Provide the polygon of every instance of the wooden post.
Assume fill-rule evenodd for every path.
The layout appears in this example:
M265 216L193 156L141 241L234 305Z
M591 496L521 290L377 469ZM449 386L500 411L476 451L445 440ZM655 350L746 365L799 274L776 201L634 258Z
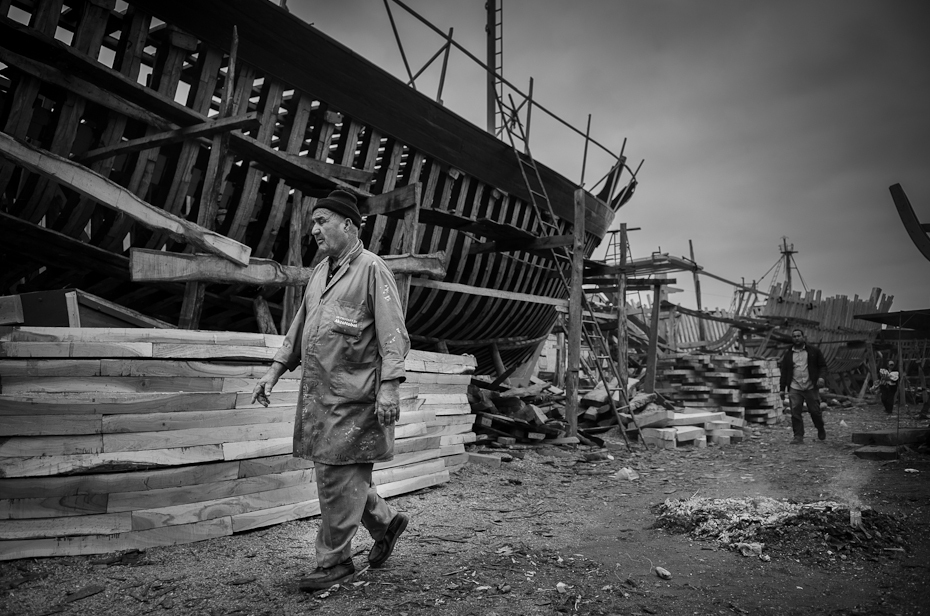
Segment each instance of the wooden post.
M653 288L653 301L651 321L649 336L649 343L647 353L647 365L643 385L643 390L647 393L653 393L655 388L658 342L658 329L660 312L661 296L661 284L655 284Z
M620 223L620 254L619 263L621 269L617 277L617 295L616 299L618 324L617 364L621 397L621 406L628 406L628 319L626 309L626 296L627 276L622 268L626 265L627 245L628 240L626 223Z
M899 409L899 415L906 406L906 372L902 345L900 337L900 327L898 331L897 350L897 366L899 373L898 387Z
M669 312L667 332L667 341L672 351L677 351L677 306L673 306ZM699 323L703 326L703 321L699 319Z
M553 383L556 387L563 387L565 383L566 355L565 344L565 334L563 330L557 334L556 355L556 368Z
M291 213L289 227L288 251L286 257L286 264L292 266L303 266L302 245L304 232L303 223L305 213L311 206L310 197L305 198L300 190L295 190L292 198ZM285 290L279 331L284 333L288 331L291 322L299 309L303 294L303 288L288 286Z
M253 307L258 327L260 333L277 335L278 331L276 327L268 304L264 297L259 295L253 299Z
M702 298L699 274L696 268L693 271L693 276L697 310L702 313ZM706 341L706 333L704 320L700 317L698 320L699 335L701 342ZM692 240L689 239L690 260L696 264Z
M573 247L568 319L569 323L568 342L568 366L566 384L566 417L569 427L569 436L577 436L577 417L579 405L579 382L580 352L582 333L582 293L585 226L585 191L579 188L574 191L574 225L573 229L574 243Z

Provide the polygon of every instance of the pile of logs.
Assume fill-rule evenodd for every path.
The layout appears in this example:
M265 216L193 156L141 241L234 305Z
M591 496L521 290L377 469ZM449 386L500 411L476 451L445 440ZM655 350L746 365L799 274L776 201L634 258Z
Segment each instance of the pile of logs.
M286 373L276 386L268 408L251 403L251 391L281 344L284 337L250 333L131 328L22 327L0 327L0 559L100 553L198 541L319 514L312 462L292 457L293 422L301 371ZM476 363L472 357L413 351L408 356L393 461L375 465L375 479L383 496L394 496L449 481L449 473L466 463L465 444L476 440L466 390Z

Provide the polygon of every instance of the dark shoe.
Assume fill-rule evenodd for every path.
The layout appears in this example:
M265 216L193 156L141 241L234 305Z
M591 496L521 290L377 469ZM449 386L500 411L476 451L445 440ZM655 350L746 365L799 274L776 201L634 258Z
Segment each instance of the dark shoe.
M301 591L310 592L318 590L323 590L340 583L351 581L355 574L355 567L351 558L341 563L330 568L317 567L311 574L299 580L299 587Z
M818 439L822 441L826 440L826 433L825 429L822 428L818 430Z
M791 444L795 445L799 445L804 443L803 437L801 437L795 436L791 442Z
M379 568L390 556L400 535L404 532L408 524L409 520L405 514L397 513L390 523L383 538L374 544L369 554L369 563L372 568Z

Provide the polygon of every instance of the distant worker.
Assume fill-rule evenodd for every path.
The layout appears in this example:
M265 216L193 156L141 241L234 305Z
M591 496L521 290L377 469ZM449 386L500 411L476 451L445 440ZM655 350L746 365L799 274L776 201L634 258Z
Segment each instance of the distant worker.
M407 515L395 512L377 492L372 482L373 463L392 460L394 448L394 426L399 414L399 386L405 380L404 361L410 345L395 279L383 260L364 248L358 236L361 218L354 195L338 189L316 203L311 216L311 232L324 258L313 270L301 305L269 370L254 387L252 400L268 407L271 391L283 372L303 366L294 427L293 455L313 461L322 519L315 543L317 569L299 582L300 590L313 591L353 580L355 573L351 545L360 523L368 530L375 542L368 556L370 567L378 568L387 560L408 523Z
M819 388L824 385L823 377L827 372L827 366L823 354L818 348L807 344L804 332L796 328L792 332L792 345L780 360L780 389L788 394L794 438L791 444L803 444L805 431L802 413L805 406L817 431L819 440L825 440L826 436L825 426L820 405Z
M880 393L880 398L886 414L892 414L896 395L899 384L899 372L895 369L896 365L894 361L888 361L887 367L879 370L879 379L877 386Z

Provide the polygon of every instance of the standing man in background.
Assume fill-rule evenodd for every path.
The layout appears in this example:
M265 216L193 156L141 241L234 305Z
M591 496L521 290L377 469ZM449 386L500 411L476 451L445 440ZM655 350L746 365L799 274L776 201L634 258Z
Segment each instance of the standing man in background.
M408 517L393 510L378 494L371 480L374 463L393 459L394 425L399 415L399 386L405 380L404 361L410 346L403 311L393 275L380 257L364 249L359 237L361 218L354 195L338 189L316 203L311 216L313 236L324 259L313 269L301 306L272 365L253 390L253 401L268 406L270 392L283 372L303 366L294 430L294 455L313 461L321 511L321 523L315 542L317 569L299 582L301 590L312 591L353 580L355 571L350 544L361 523L376 540L368 556L370 567L380 567L391 554L398 538L408 524Z
M879 380L878 387L882 404L886 414L892 414L896 395L898 390L899 382L899 374L895 367L895 361L887 361L887 368L883 368L879 370Z
M780 360L780 382L781 390L787 393L789 400L794 438L791 444L804 444L804 435L803 408L806 407L817 430L819 440L825 440L826 434L820 403L819 390L824 384L823 376L828 372L823 353L817 348L806 343L806 339L802 330L795 328L792 332L792 345Z

